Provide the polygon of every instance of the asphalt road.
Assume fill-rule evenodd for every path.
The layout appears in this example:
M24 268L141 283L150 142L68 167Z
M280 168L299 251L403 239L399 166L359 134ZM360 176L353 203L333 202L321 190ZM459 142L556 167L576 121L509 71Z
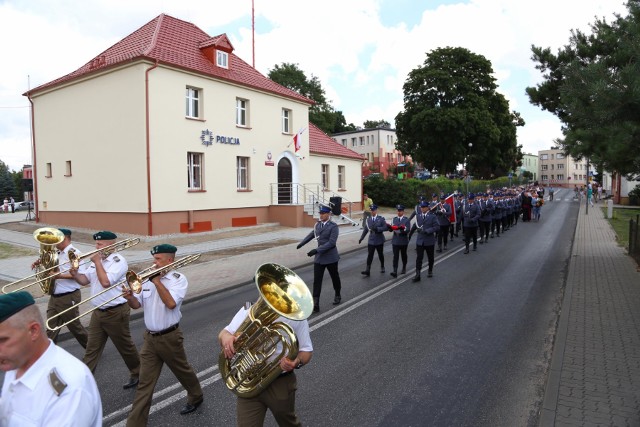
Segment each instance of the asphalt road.
M340 265L343 288L343 303L335 308L330 303L333 297L330 279L326 273L321 304L322 312L309 318L315 354L311 364L298 371L297 413L306 426L535 426L541 404L579 205L566 194L556 194L556 201L544 205L541 222L522 223L467 255L463 255L461 239L456 239L445 254L437 254L433 279L423 274L421 283L412 283L413 269L397 279L390 278L391 256L389 242L385 251L387 274L380 274L378 260L374 260L371 277L365 279L361 274L366 256L365 248L343 256ZM255 286L251 284L201 299L184 306L181 324L188 356L202 382L206 402L194 413L181 417L178 412L185 401L185 393L167 368L157 386L149 426L235 426L235 397L220 380L217 364L219 349L216 336L242 304L257 298ZM95 374L102 394L105 426L124 424L135 391L123 391L121 386L128 378L126 367L110 342ZM141 346L143 325L141 318L131 323L136 345ZM81 348L73 339L59 343L75 355L82 358ZM296 271L311 287L312 267L306 267ZM415 252L410 249L409 266L415 265ZM268 415L266 425L272 426L276 423ZM250 281L254 272L247 272Z

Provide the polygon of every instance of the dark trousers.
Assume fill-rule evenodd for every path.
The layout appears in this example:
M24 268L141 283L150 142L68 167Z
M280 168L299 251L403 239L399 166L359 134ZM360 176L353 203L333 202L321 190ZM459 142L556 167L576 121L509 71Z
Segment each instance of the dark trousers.
M491 223L492 222L486 221L479 221L479 225L480 237L482 239L487 239L489 238L489 234Z
M187 401L191 404L195 404L203 398L203 393L198 379L192 367L187 360L183 344L183 334L179 328L164 335L153 336L147 331L144 335L144 341L140 353L140 376L131 411L127 420L127 426L147 426L149 413L152 401L154 389L161 373L164 364L166 364L187 392Z
M297 387L297 381L294 373L278 377L261 393L257 396L250 398L237 397L237 426L242 427L262 427L264 423L267 408L271 411L277 423L281 427L296 427L302 425L295 414L295 398Z
M383 246L382 244L380 245L368 245L368 254L366 263L368 269L371 265L374 257L374 254L377 250L379 261L380 259L381 267L384 267L384 261Z
M440 229L437 237L438 247L441 248L443 244L443 242L445 247L447 246L448 240L449 225L440 225Z
M477 244L477 233L478 227L465 227L467 226L463 227L464 235L465 247L468 249L470 245L471 240L473 240L473 247L476 248Z
M51 318L57 314L74 306L74 308L68 311L63 315L56 318L49 323L50 327L55 327L67 322L79 316L79 310L76 304L81 301L81 293L79 289L69 294L60 296L52 295L49 300L46 312L47 318ZM81 323L80 319L75 320L66 326L83 348L86 348L88 339L87 331ZM56 344L60 329L53 331L47 329L47 336Z
M501 221L501 219L493 219L492 223L491 224L491 234L494 234L494 230L498 237L500 235Z
M400 256L402 260L402 266L403 270L406 269L407 261L408 257L407 256L407 249L408 245L392 245L393 255L393 272L397 272L399 260Z
M454 234L455 224L451 223L453 224L450 224L449 228L450 240L453 240Z
M428 270L430 273L433 269L434 263L434 245L426 246L422 246L420 245L416 247L417 256L416 261L416 275L419 276L421 271L424 256L424 252L426 251L428 260Z
M341 282L338 271L338 262L328 264L323 264L315 263L314 266L313 297L315 298L319 298L321 294L324 273L325 267L329 272L330 276L332 280L334 290L336 296L339 296L341 291Z
M120 306L102 311L97 309L92 313L88 329L88 341L83 360L93 374L96 368L107 341L110 338L123 359L130 372L131 377L135 378L139 377L140 364L139 355L131 337L129 324L130 320L130 309L127 303Z

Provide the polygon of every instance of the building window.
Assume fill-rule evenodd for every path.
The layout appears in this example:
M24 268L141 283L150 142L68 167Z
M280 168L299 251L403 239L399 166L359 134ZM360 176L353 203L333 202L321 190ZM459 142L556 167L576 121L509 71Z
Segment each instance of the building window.
M50 163L46 163L46 173L45 177L49 178L52 177L52 164Z
M291 110L286 109L282 109L282 132L286 134L290 134L291 132Z
M540 159L543 160L547 160L548 158L548 154L542 154L541 156L540 154Z
M346 188L345 183L345 166L339 165L338 168L338 189L342 189L343 190Z
M557 154L556 155L556 159L563 159L565 158L564 154L560 153L559 153Z
M564 169L564 164L557 164L557 169Z
M250 190L249 175L249 157L237 157L237 190Z
M564 174L558 174L557 177L558 180L564 180L565 178L564 179Z
M323 187L324 191L329 189L329 165L327 164L322 164L321 167L321 183Z
M194 190L194 191L203 189L202 182L203 153L199 153L187 152L188 170L188 190Z
M359 144L360 146L364 146L365 142L365 141L364 137L360 136L362 137L359 137Z
M223 51L217 50L216 53L216 62L217 66L227 69L228 69L228 53Z
M356 147L357 143L356 144L357 139L354 137L351 138L352 143L352 147Z
M548 165L541 165L541 170L543 170L543 171L548 169Z
M549 166L551 166L551 170L554 170L554 166L556 165L552 164Z
M71 161L66 161L66 171L65 176L69 177L70 176L72 175Z
M192 118L199 118L199 102L200 90L198 89L187 87L186 90L186 116Z
M236 125L238 126L247 127L249 118L249 101L245 99L237 98L236 101Z
M347 147L347 139L342 139L341 142L344 147Z
M548 180L548 176L546 175L541 175L541 180L546 181Z

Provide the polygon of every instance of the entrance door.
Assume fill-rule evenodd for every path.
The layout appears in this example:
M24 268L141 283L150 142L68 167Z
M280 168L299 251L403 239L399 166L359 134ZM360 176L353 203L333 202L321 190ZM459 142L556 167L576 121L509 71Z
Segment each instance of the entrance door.
M292 204L292 166L290 160L284 157L278 162L278 204Z

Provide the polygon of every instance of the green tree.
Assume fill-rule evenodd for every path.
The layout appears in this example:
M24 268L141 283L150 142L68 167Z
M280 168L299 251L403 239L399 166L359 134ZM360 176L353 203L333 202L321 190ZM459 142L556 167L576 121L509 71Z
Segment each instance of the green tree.
M397 148L404 153L410 154L414 160L421 163L428 169L436 169L442 174L454 171L458 164L465 163L475 176L502 175L521 163L522 154L516 138L516 127L525 125L518 112L510 112L507 100L497 92L491 64L487 59L466 49L448 47L436 49L428 53L424 65L411 71L404 85L404 110L395 117L398 140Z
M629 12L627 16L616 15L612 23L600 18L591 26L589 35L573 29L568 43L554 55L549 48L532 46L533 60L537 62L536 68L543 73L544 81L535 87L526 88L531 104L537 105L557 116L563 124L564 139L558 141L561 148L575 158L587 157L600 168L632 176L640 174L640 82L640 1L628 0L627 5Z
M280 65L275 65L273 69L269 71L268 76L270 79L283 86L295 91L315 102L309 109L309 121L318 127L326 133L329 134L356 129L353 124L346 125L346 120L341 111L335 111L330 102L326 99L326 95L319 80L316 76L307 77L297 64L283 63Z
M4 199L4 197L9 197L13 196L14 198L18 196L18 192L16 186L14 182L12 173L4 162L0 160L0 199Z
M386 128L391 128L391 124L387 121L383 119L379 120L368 120L364 121L363 126L365 129Z

